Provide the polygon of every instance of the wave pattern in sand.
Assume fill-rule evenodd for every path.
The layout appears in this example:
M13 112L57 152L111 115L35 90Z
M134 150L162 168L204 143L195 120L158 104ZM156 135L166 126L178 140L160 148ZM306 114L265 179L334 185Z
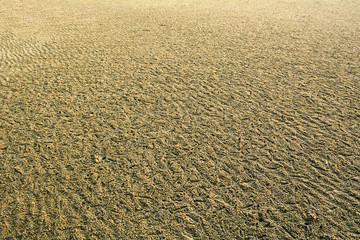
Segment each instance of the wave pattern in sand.
M140 2L120 1L4 1L0 2L0 231L3 239L325 239L356 239L360 237L360 144L359 39L360 4L355 1L221 1L144 1Z

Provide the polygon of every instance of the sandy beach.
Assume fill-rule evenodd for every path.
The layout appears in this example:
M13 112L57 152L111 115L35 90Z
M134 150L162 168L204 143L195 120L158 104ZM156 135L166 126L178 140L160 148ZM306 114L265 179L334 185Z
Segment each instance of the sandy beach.
M287 239L360 239L360 1L272 0L266 1L226 0L180 0L176 1L84 0L0 0L0 239Z

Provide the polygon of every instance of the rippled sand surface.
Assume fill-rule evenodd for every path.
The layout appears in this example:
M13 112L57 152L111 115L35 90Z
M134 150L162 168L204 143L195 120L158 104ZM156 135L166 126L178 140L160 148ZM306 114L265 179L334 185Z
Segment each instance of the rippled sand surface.
M269 1L190 1L58 0L0 0L0 239L360 239L360 233L360 21L360 1L273 0Z

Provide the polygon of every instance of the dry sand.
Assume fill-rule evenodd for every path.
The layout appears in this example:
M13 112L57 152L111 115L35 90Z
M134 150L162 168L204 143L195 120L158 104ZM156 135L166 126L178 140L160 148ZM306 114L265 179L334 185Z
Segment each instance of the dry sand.
M360 35L360 1L204 1L186 1L56 0L0 0L0 239L360 239L360 70L359 57Z

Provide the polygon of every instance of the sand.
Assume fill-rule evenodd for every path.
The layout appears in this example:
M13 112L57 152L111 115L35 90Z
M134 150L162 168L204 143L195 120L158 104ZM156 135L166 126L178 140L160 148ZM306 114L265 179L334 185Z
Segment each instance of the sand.
M360 1L275 0L269 1L210 1L202 0L192 1L54 0L0 0L0 239L360 239Z

